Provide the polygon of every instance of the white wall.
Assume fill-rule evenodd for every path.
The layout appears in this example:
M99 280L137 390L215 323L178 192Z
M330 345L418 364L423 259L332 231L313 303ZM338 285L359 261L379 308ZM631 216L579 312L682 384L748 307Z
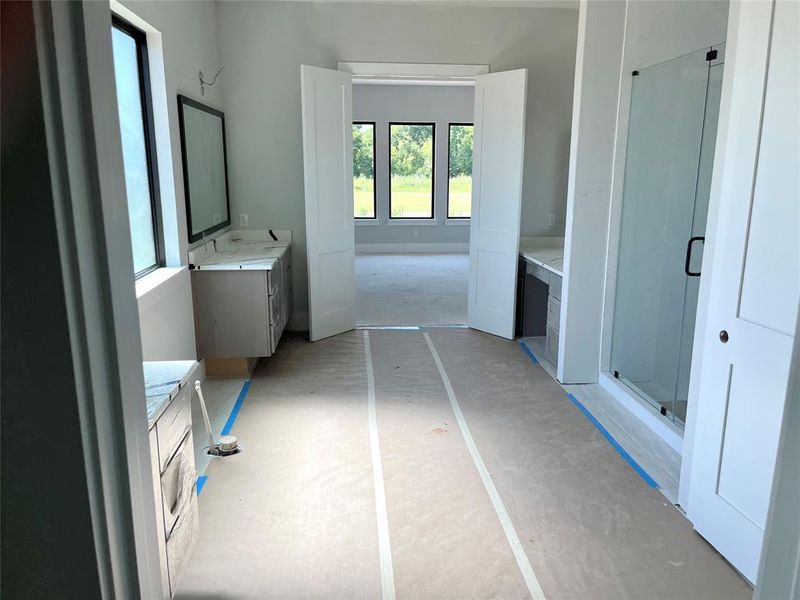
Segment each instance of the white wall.
M356 221L356 251L380 249L411 251L414 245L427 251L435 251L435 244L442 247L443 251L468 251L469 233L469 220L447 223L448 123L472 123L474 111L474 88L465 86L355 85L353 92L353 119L376 122L376 167L377 221ZM406 221L389 221L389 124L393 121L435 122L434 204L435 224L411 224Z
M576 80L584 80L583 90L576 84L572 154L570 158L570 172L566 240L564 300L562 304L562 338L559 374L560 381L575 383L597 382L602 366L601 349L608 355L619 218L624 170L632 71L724 41L727 21L728 2L715 0L687 0L680 1L581 2L581 10L586 16L585 42L578 56Z
M186 267L162 269L154 275L159 277L159 283L141 294L141 286L137 284L137 297L143 358L145 361L164 360L197 359L190 273Z
M238 224L239 214L248 213L249 225L293 230L295 307L291 328L307 327L307 284L300 109L299 64L336 68L337 61L363 61L489 64L492 71L528 67L529 73L523 220L523 235L559 235L563 229L574 60L577 12L570 8L493 8L466 6L350 3L250 2L229 1L217 4L221 58L226 65L223 90L228 128L228 152L233 223ZM555 225L547 226L547 213L556 214Z
M182 94L222 110L222 82L205 90L205 96L201 95L198 73L201 69L207 77L212 76L221 65L217 40L216 9L214 3L205 1L157 2L138 0L122 0L121 5L112 1L112 9L147 32L156 135L160 187L167 267L177 267L187 264L188 243L177 95ZM196 358L194 326L189 274L185 269L163 290L154 290L145 296L150 299L155 292L159 300L153 301L140 296L139 308L144 360L159 360Z

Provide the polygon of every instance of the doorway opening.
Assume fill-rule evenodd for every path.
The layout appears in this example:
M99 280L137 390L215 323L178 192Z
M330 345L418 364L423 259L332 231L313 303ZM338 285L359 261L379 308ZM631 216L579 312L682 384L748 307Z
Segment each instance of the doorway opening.
M474 86L463 83L456 85L377 83L371 82L353 84L353 184L356 296L356 327L422 326L466 326L468 309L469 241L472 192Z

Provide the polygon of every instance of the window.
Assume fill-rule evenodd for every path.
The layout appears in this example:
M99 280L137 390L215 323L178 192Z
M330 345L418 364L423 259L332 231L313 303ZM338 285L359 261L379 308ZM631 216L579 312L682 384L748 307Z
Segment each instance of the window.
M466 218L471 217L472 179L473 137L473 125L451 123L449 127L448 150L448 184L447 217L451 219Z
M395 219L412 218L432 219L434 215L434 159L435 126L431 123L390 123L390 192L389 197L390 217Z
M160 216L152 114L149 85L146 38L144 33L121 19L114 17L112 23L112 43L121 137L135 278L139 277L163 264L163 249L161 239Z
M354 199L354 217L358 219L376 219L375 157L375 122L353 122L353 177Z

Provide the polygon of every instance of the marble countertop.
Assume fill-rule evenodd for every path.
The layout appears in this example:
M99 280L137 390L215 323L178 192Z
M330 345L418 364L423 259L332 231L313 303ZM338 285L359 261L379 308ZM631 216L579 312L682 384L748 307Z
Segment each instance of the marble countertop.
M215 251L193 265L196 270L271 270L276 262L284 255L290 243L285 241L236 240L219 248Z
M178 361L147 361L143 362L148 423L148 429L152 428L156 421L179 391L189 380L199 363L193 360L180 360Z
M564 237L521 237L519 253L526 260L534 263L558 275L563 277Z

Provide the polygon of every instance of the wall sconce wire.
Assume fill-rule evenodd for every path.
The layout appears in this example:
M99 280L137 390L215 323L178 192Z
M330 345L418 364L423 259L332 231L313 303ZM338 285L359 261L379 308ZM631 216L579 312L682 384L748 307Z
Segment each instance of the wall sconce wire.
M201 95L204 97L205 87L213 86L216 82L218 77L222 72L226 66L223 65L216 73L211 81L205 81L204 78L203 72L199 70L199 76L201 91Z

